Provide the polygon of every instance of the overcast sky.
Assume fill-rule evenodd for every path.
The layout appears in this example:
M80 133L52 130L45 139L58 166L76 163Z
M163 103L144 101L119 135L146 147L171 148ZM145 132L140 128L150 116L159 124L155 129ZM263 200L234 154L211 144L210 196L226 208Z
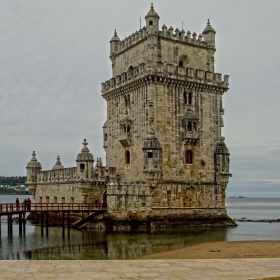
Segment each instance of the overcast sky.
M63 166L68 167L75 166L75 160L82 147L83 138L88 139L89 147L95 158L100 157L105 161L102 138L102 127L106 117L106 105L101 96L101 83L111 78L111 65L109 57L109 42L116 28L121 40L139 29L141 17L144 24L144 18L150 7L150 1L46 1L0 1L0 176L26 175L25 167L34 149L44 169L51 169L59 153ZM272 197L280 197L280 132L278 127L280 114L279 107L280 102L279 85L280 65L279 61L280 39L279 35L280 17L280 1L185 1L154 1L154 6L160 17L160 26L165 25L181 29L183 20L185 31L189 30L198 34L202 32L209 18L216 31L216 39L215 72L230 75L230 89L223 97L225 111L223 132L231 155L231 171L233 175L229 183L227 195L236 195Z

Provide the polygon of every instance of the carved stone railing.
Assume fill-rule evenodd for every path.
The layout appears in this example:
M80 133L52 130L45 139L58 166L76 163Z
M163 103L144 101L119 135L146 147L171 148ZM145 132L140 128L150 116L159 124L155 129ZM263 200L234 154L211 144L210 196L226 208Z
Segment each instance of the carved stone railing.
M131 145L131 140L132 136L130 132L124 132L120 137L119 135L119 140L123 147L126 147Z
M184 139L187 143L188 144L192 143L195 144L199 139L199 135L198 131L187 131L183 133L183 141Z

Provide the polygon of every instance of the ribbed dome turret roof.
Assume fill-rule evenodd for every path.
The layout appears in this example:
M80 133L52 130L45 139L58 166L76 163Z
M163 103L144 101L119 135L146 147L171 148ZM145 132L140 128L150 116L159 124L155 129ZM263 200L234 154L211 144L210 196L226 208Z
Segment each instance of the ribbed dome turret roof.
M161 149L160 143L159 142L155 136L154 135L154 131L151 129L148 136L145 141L144 144L143 149Z
M216 154L225 154L229 155L229 151L224 142L225 138L223 137L221 137L221 142L218 142L216 148Z
M216 33L216 32L212 26L211 25L209 19L208 20L207 25L205 29L204 29L202 34L210 32Z
M146 20L148 17L157 17L159 19L160 18L158 14L154 11L153 3L151 3L151 6L150 10L145 17Z
M120 41L120 40L117 34L116 30L115 28L114 35L111 39L110 42L113 41Z
M29 161L26 167L29 168L40 168L40 169L42 168L40 162L38 162L36 158L36 154L35 151L33 151L31 160Z
M78 154L76 162L77 161L88 161L92 162L94 161L93 156L90 152L90 151L87 146L89 144L85 141L87 140L85 138L83 144L84 146L81 151L82 152Z
M57 156L57 160L55 164L52 169L63 169L64 167L61 163L59 155Z

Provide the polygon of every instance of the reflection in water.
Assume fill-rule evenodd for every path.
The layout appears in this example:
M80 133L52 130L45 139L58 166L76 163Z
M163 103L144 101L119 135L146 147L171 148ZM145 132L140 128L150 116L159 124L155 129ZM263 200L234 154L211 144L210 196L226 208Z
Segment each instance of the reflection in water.
M49 228L49 232L48 236L41 236L41 227L35 227L34 232L23 236L6 237L1 239L1 250L0 259L36 259L40 260L71 259L131 259L136 258L142 255L155 253L183 247L189 245L206 242L226 240L227 228L215 229L206 228L196 229L188 229L164 230L154 231L150 233L107 233L95 230L81 231L71 229L69 238L62 238L62 228Z

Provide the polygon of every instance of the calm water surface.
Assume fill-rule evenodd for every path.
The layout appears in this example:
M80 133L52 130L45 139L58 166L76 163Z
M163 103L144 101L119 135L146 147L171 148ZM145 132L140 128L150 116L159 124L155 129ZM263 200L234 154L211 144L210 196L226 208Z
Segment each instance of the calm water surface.
M13 224L13 238L7 237L7 221L2 216L2 236L0 246L0 259L131 259L136 258L142 255L160 252L183 247L189 245L213 241L254 240L280 240L280 223L252 223L244 222L238 223L238 227L232 228L197 228L165 230L159 230L148 233L106 233L103 231L92 230L82 231L71 229L69 237L66 230L66 238L62 238L62 228L49 228L49 236L41 236L41 228L26 223L26 236L18 236L18 225ZM280 219L280 199L227 198L226 202L229 216L233 218L262 219ZM0 195L0 203L15 202L17 196L21 203L24 199L31 196L22 196Z

